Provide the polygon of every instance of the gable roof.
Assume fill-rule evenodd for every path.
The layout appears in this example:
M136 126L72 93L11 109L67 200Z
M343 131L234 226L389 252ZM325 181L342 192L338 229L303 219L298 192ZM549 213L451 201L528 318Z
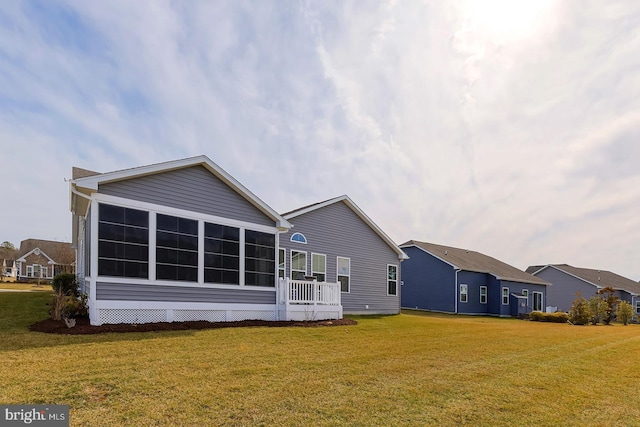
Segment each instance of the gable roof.
M26 257L32 253L37 249L39 249L45 257L49 259L53 263L67 265L72 264L75 260L75 252L70 243L37 239L26 239L21 242L19 251L16 260L19 261L24 261Z
M534 275L548 268L553 268L573 276L599 288L603 288L609 286L617 290L622 290L636 295L640 295L640 283L606 270L602 270L574 267L567 264L550 264L542 266L531 266L526 269Z
M74 214L78 212L82 214L87 205L86 197L93 192L97 191L99 184L111 183L160 173L197 166L202 166L267 216L275 221L277 228L285 230L291 227L290 223L215 163L206 156L202 155L194 157L122 170L105 173L98 173L74 167L73 174L78 176L71 180L71 210Z
M282 214L282 216L288 220L325 207L333 204L342 202L348 207L365 223L397 254L399 259L402 260L408 259L408 255L385 233L346 195L342 195L334 198L304 206L295 210Z
M430 243L411 240L401 245L402 248L414 246L424 251L457 269L467 271L485 273L490 274L501 280L506 280L527 283L545 285L551 284L543 280L496 259L478 252L447 246Z

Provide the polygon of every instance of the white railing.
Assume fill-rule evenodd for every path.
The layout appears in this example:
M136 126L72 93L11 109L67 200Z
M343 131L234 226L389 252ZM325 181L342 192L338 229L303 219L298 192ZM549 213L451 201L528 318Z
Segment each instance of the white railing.
M300 304L329 305L340 306L341 302L340 283L335 283L319 282L315 281L293 280L286 278L280 280L281 291L282 299L285 304Z

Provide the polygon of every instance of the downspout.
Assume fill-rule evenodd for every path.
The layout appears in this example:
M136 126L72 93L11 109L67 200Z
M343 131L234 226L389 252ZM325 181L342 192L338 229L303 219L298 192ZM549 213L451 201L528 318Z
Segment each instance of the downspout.
M454 314L458 314L458 274L461 270L460 268L456 268L455 271L455 278L454 287L455 299L454 297L455 307Z

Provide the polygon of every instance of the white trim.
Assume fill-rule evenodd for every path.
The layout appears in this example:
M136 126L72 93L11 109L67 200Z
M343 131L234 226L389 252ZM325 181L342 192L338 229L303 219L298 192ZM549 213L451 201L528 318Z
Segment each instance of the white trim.
M26 262L26 257L36 252L37 251L40 253L34 255L38 256L42 255L49 260L47 264L56 264L56 262L51 258L43 251L38 247L36 247L22 256L15 261L20 262Z
M94 199L99 203L105 203L117 206L142 210L179 217L187 219L202 220L219 225L223 225L232 226L238 228L247 228L251 230L264 232L274 234L279 231L277 227L273 226L268 226L242 221L211 215L166 206L107 195L98 193L94 195Z
M508 287L502 287L501 290L501 305L509 305L510 301L509 294L510 296L510 292ZM506 296L507 302L505 304L505 296ZM506 291L506 295L505 294L505 289Z
M539 291L532 291L532 308L535 312L536 310L535 305L535 295L538 294L540 295L540 307L537 311L544 311L544 293Z
M469 299L468 294L468 284L460 284L459 287L459 302L464 303L468 303ZM464 301L463 299L463 294L465 297Z
M325 207L338 202L343 202L381 238L398 256L401 261L409 258L395 242L386 234L346 195L342 195L326 201L319 203L287 213L283 217L288 220Z
M340 284L341 293L350 293L352 283L351 280L351 258L347 257L337 256L336 259L336 283ZM349 275L339 274L339 259L344 259L348 260L349 268ZM348 277L348 289L346 292L342 290L342 286L340 281L339 280L339 276L344 276Z
M306 236L303 234L299 232L296 232L292 234L289 240L290 242L295 243L302 244L306 245L308 242ZM296 236L298 235L303 237L304 241L293 240L294 236Z
M323 274L325 279L325 283L327 279L327 259L326 254L316 253L311 252L311 274L313 277L314 273ZM314 271L313 264L313 259L314 255L324 258L324 272Z
M479 298L480 304L487 304L488 302L488 287L485 285L481 285L479 288ZM484 296L483 293L483 289L484 291ZM484 298L484 303L483 300L483 296Z
M266 291L275 291L275 287L260 286L246 285L241 287L236 284L227 284L207 283L199 284L196 282L162 280L150 281L146 279L120 277L100 276L96 278L96 282L104 284L120 284L141 285L162 286L181 287L197 289L203 288L222 289L231 289L235 290L239 289Z
M150 281L155 281L157 276L157 266L156 262L157 254L157 213L149 210L148 215L149 215L148 222L148 274L147 276ZM96 235L96 239L100 236Z
M98 266L98 253L99 231L99 206L96 202L93 206L90 212L90 231L91 235L90 244L90 286L89 299L88 303L90 312L90 319L95 319L97 315L97 310L95 305L96 301L96 279L99 273Z
M401 248L405 248L414 247L441 261L447 264L453 268L463 272L463 269L462 269L448 261L431 252L426 249L421 247L414 243L410 244L402 245ZM486 273L490 274L492 273L484 272L482 273ZM464 271L468 271L469 270L464 270ZM456 297L457 299L457 294Z
M521 293L524 297L526 292L527 304L528 306L529 296L529 290L525 288L523 288L521 292Z
M199 285L204 285L205 269L204 263L205 253L205 220L198 220L198 276L197 280Z
M285 230L291 228L291 224L254 194L241 184L234 178L206 156L203 155L194 157L117 171L71 180L72 185L94 191L98 191L99 184L103 184L151 175L200 165L204 167L211 173L266 215L274 220L276 227Z
M387 279L386 282L387 292L387 296L398 296L399 287L398 272L398 268L399 268L397 264L387 264L386 274ZM393 267L391 266L395 267L396 271L396 279L393 280L389 278L389 267ZM393 294L389 293L389 283L390 281L394 281L396 285L395 287L396 291L395 294Z
M245 242L246 242L245 235L245 228L240 226L239 233L239 272L238 270L239 275L238 280L239 278L239 285L244 287L245 285L246 274L245 263L246 259Z

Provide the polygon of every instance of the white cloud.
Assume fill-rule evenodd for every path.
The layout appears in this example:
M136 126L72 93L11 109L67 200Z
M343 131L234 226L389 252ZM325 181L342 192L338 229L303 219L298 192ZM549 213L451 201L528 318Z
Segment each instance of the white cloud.
M640 38L634 28L640 13L633 3L537 2L527 14L500 1L478 8L463 0L455 2L337 2L193 2L182 4L160 1L70 2L37 7L27 2L3 4L0 11L0 57L0 149L13 154L5 170L11 178L8 197L18 201L1 239L17 242L25 238L69 238L70 232L66 183L72 165L106 171L200 154L208 155L274 208L282 211L346 193L396 241L418 239L479 250L523 268L533 263L566 262L585 267L606 268L638 280L640 225L634 210L640 203L639 152L637 148L640 78L638 74Z

